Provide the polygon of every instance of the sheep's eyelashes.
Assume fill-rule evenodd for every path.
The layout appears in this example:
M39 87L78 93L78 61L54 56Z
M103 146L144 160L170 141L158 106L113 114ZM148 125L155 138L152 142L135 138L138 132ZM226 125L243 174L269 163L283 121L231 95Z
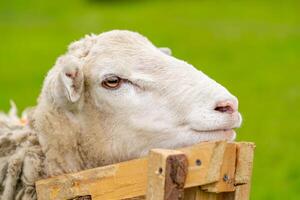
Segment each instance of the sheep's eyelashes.
M110 76L112 77L107 77L102 83L101 85L105 88L108 89L117 89L121 86L122 80L120 77L116 76Z

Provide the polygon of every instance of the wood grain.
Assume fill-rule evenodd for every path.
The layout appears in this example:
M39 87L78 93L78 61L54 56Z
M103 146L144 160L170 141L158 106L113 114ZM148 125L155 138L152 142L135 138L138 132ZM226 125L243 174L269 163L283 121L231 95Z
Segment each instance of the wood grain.
M43 180L36 182L37 195L39 200L60 200L73 199L82 196L91 195L93 200L108 199L112 200L117 199L127 199L137 197L145 196L147 190L149 157L129 161L107 166L82 171L77 173L67 174ZM244 194L249 195L250 182L252 167L253 151L247 143L242 144L238 146L239 143L230 143L219 141L217 142L208 142L181 149L175 152L185 155L188 161L188 171L184 188L192 188L200 186L210 191L219 193L233 191L237 188L236 200L240 198L239 196ZM223 181L223 177L226 172L229 177L229 182ZM202 194L202 190L197 192L198 195L207 195L207 193ZM235 158L238 151L239 157ZM247 181L248 187L244 186ZM245 160L242 158L248 156ZM233 176L235 181L232 182ZM234 149L238 149L236 152Z

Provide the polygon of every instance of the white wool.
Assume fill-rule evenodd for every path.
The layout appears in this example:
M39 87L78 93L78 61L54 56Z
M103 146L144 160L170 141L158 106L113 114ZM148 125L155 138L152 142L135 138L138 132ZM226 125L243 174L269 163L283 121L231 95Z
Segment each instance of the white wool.
M12 102L12 107L8 114L0 113L0 199L3 200L29 200L36 199L35 186L35 181L42 177L43 177L43 169L42 164L43 158L43 154L36 135L29 125L24 122L27 121L28 111L23 112L21 119L17 115L17 109L14 103Z

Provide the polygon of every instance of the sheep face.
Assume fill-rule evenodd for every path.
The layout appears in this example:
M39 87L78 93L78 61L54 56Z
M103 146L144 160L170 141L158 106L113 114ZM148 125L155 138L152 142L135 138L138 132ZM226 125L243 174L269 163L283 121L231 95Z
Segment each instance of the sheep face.
M154 46L145 38L135 33L119 31L111 32L98 36L97 43L90 51L84 68L87 84L87 91L96 111L105 117L104 130L114 138L114 146L116 150L116 155L121 155L124 151L129 154L145 154L150 148L159 147L178 147L202 141L215 140L234 140L236 134L232 129L241 126L241 117L237 110L238 102L226 89L189 64L167 54Z
M76 123L76 131L80 130L82 134L80 141L82 147L86 149L86 154L99 154L106 159L103 163L110 163L137 157L144 155L152 148L176 148L204 141L217 140L235 140L235 134L233 128L239 127L241 123L241 117L238 111L238 100L219 84L191 65L170 55L165 49L159 49L141 35L127 31L112 31L95 36L89 36L71 45L67 54L60 58L53 70L48 75L45 85L51 85L57 89L44 89L53 103L68 111L67 117ZM52 80L58 72L60 77L56 82Z

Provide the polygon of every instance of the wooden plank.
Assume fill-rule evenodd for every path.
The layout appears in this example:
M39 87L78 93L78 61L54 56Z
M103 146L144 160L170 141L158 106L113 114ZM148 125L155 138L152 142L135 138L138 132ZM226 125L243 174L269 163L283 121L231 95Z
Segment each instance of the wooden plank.
M188 148L180 150L185 153L187 157L189 162L188 175L186 183L186 188L204 185L218 181L220 176L220 170L222 166L223 162L223 158L225 153L225 151L227 144L226 142L216 142L212 143L205 143ZM210 145L215 144L212 146Z
M254 156L254 152L255 146L253 143L243 142L239 142L241 143L237 143L237 162L236 169L235 184L238 185L246 183L250 183L252 174L253 162Z
M202 188L199 187L193 187L195 188L190 188L186 189L185 194L185 199L183 200L233 200L234 198L234 192L215 193L207 192L200 189Z
M234 187L235 180L236 160L236 144L234 143L228 143L226 146L225 153L223 156L223 161L221 169L218 174L219 175L218 179L219 181L214 183L202 186L201 189L210 192L218 193L223 192L231 192L235 190L235 185Z
M60 200L71 199L77 196L91 195L93 200L102 199L121 199L145 195L147 180L147 171L148 159L143 158L121 163L115 165L111 165L99 168L90 169L76 173L68 174L38 181L36 184L37 195L39 200Z
M216 193L207 192L202 190L198 190L197 193L196 200L233 200L234 194L234 192L230 192Z
M235 190L234 182L235 178L236 158L236 143L228 143L221 148L225 149L219 153L215 153L215 157L219 157L222 161L221 163L221 167L218 167L218 170L213 169L213 166L210 167L213 172L207 174L210 176L219 180L210 184L204 185L200 187L195 187L191 189L185 191L185 196L186 196L185 200L233 200L234 195L233 191Z
M241 142L242 143L237 143L237 162L235 180L236 190L234 200L248 200L250 197L250 192L251 180L253 164L254 156L254 152L255 146L253 143Z
M188 162L186 156L182 152L173 150L154 149L150 151L148 159L148 185L146 199L149 200L183 200L184 194L184 187L188 169Z
M232 184L234 179L234 186L236 191L234 192L229 192L215 193L204 191L199 187L195 187L190 189L187 189L185 193L185 200L248 200L250 197L250 186L252 171L255 145L252 143L243 142L239 143L236 143L236 157L235 176L233 180L229 178L229 188L233 187ZM217 188L213 187L219 187L225 183L220 181L209 185L211 191L218 192ZM228 145L223 159L227 159L228 155L234 155L232 152L228 153L229 149ZM228 158L232 160L228 164L233 163L232 158ZM222 167L222 173L224 173L224 167ZM202 186L202 188L207 188L207 184L206 186ZM230 151L233 151L232 146ZM222 189L224 192L225 190L223 187ZM228 170L228 165L227 168Z
M145 195L147 186L147 175L148 157L138 159L116 164L103 167L86 170L77 173L67 174L39 181L36 184L37 194L39 200L60 200L70 199L79 196L91 195L93 200L108 199L123 199ZM200 185L204 185L215 182L219 180L219 172L223 163L223 158L226 142L208 142L181 149L180 150L187 155L189 165L185 188L193 187Z

